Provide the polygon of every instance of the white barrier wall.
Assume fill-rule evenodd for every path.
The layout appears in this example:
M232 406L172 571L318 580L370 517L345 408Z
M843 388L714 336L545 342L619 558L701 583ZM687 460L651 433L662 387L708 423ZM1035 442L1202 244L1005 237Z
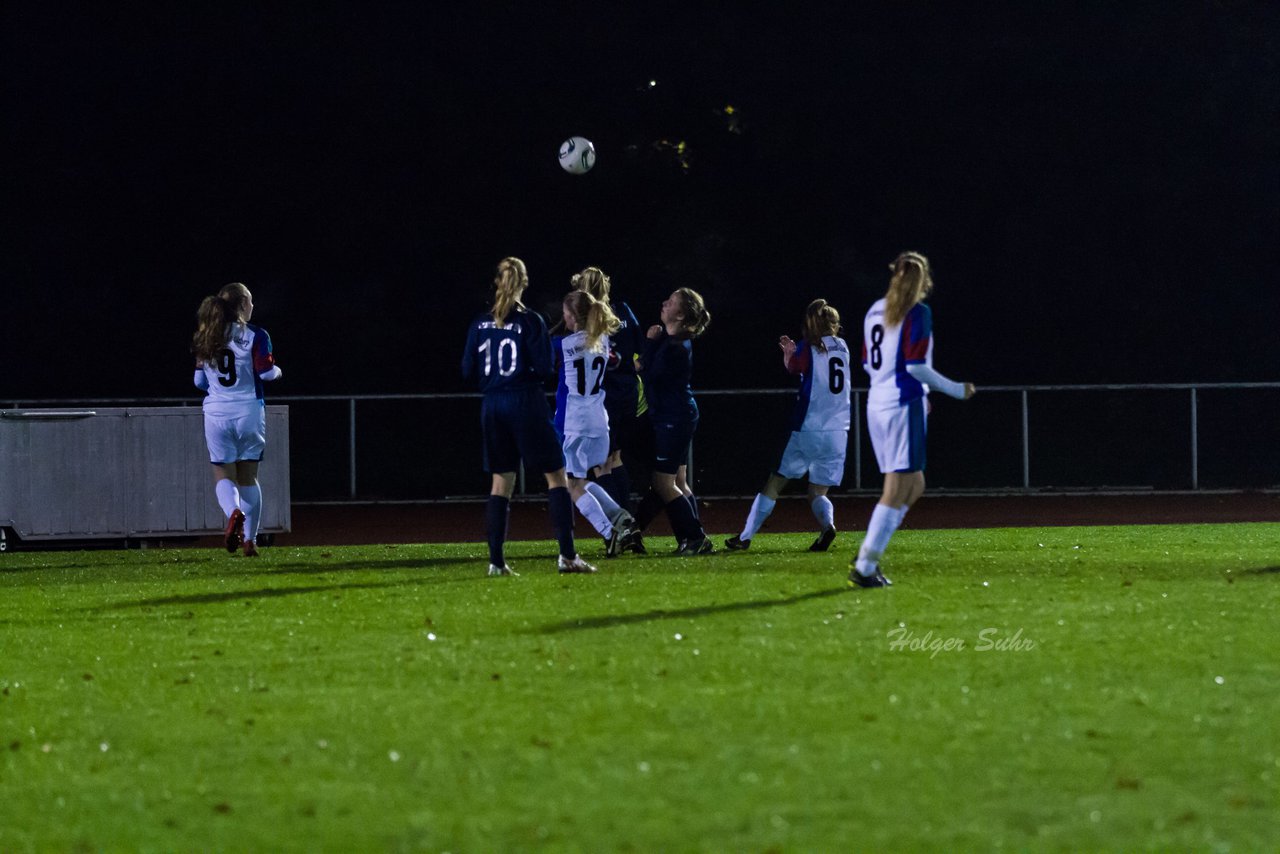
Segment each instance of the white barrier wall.
M216 500L204 437L202 409L195 407L0 410L0 527L10 527L21 539L40 540L219 534L226 523ZM267 452L258 472L264 495L262 532L291 530L288 406L267 406Z

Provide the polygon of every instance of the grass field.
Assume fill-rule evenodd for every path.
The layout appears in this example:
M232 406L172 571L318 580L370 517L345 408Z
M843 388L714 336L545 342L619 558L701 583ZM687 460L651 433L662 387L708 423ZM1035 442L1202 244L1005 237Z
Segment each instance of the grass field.
M830 555L810 555L810 535L760 535L749 552L689 559L621 557L589 577L557 576L550 543L513 543L508 555L520 578L485 578L484 544L271 549L255 562L207 549L14 553L0 555L0 851L67 849L734 851L1109 849L1276 850L1280 845L1280 524L900 532L885 564L891 590L848 590L846 561L857 537L844 534Z

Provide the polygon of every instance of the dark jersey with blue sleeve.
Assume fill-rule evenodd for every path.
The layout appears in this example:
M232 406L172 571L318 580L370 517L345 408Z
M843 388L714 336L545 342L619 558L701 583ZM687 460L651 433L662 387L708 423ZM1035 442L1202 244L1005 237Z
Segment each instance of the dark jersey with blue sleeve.
M542 388L543 384L553 373L550 342L546 323L540 314L518 305L508 316L504 325L499 328L490 312L477 317L470 326L461 366L464 378L477 381L480 391L486 394Z
M645 385L645 394L651 418L656 422L695 422L700 414L691 389L692 345L690 340L671 337L664 331L656 339L647 339L642 361L641 375Z

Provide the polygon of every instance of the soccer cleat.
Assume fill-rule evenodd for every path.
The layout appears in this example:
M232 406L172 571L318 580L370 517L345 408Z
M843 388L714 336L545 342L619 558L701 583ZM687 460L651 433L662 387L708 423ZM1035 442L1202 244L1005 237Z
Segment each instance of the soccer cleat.
M243 553L246 558L258 557L259 553L253 540L246 539L243 544Z
M751 539L743 540L737 535L735 535L725 540L725 548L729 551L743 551L748 550L751 544Z
M647 550L644 543L642 532L638 530L633 530L633 535L626 548L636 555L647 555Z
M892 586L892 582L884 576L878 567L871 576L865 576L858 572L856 568L850 570L849 577L849 587L875 588Z
M492 577L509 576L518 577L518 574L508 565L504 563L501 567L493 564L489 564L487 576Z
M692 540L682 544L676 551L674 555L682 557L706 555L714 553L714 546L709 538L705 537L696 540Z
M224 540L227 552L233 554L239 549L243 541L243 529L245 517L243 512L237 507L231 513L224 531Z
M808 551L815 552L826 552L835 538L837 533L836 529L835 530L834 526L825 528L811 545Z
M611 535L605 539L605 558L612 558L616 557L623 551L625 538L629 532L629 529L625 531L616 524L612 530Z
M585 574L594 573L597 571L595 567L587 563L579 556L575 555L572 559L567 559L562 556L558 556L558 571L563 574Z

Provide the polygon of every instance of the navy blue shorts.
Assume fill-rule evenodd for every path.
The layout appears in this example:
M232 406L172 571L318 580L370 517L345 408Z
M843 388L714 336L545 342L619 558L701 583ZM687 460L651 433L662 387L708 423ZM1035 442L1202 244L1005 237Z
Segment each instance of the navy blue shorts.
M638 398L633 389L631 394L606 392L605 407L609 420L610 454L623 449L632 453L636 447L637 432L639 421L637 414Z
M488 394L483 399L481 413L482 432L484 444L484 470L491 473L515 472L522 458L528 471L546 474L564 468L565 462L560 438L554 426L544 392L536 388L522 391Z
M690 445L697 426L697 422L665 422L653 421L654 445L653 467L654 471L672 475L677 474L679 466L687 465Z

